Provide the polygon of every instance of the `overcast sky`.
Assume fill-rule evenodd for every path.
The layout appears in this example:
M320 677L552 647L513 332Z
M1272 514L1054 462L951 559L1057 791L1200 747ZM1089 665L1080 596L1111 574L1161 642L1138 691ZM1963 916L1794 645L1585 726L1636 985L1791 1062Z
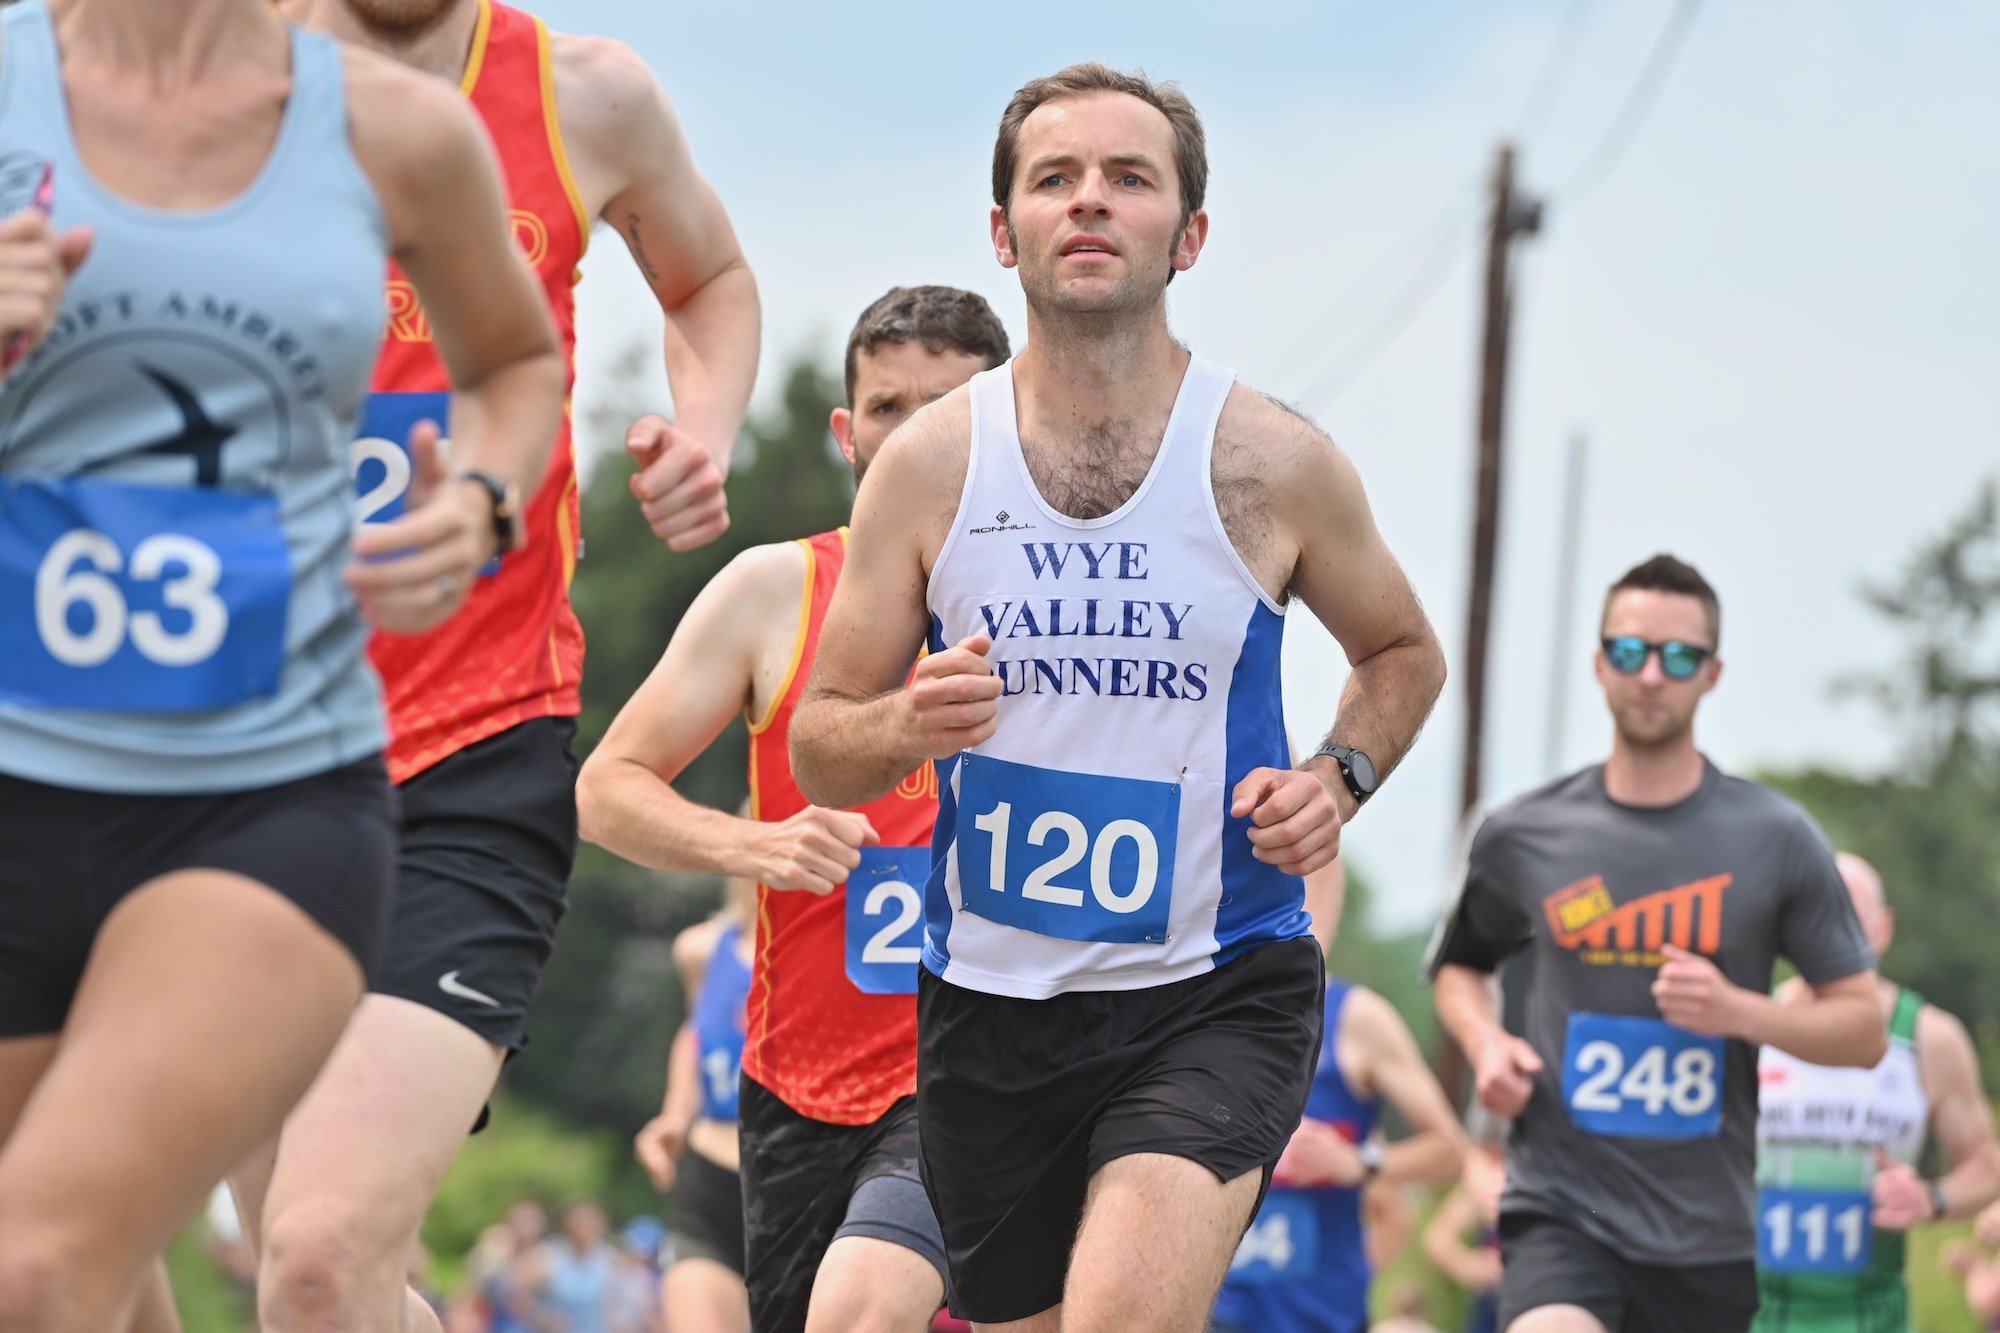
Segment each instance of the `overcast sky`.
M763 288L766 369L813 348L835 366L840 338L863 305L893 283L946 282L985 292L1018 340L1025 331L1017 282L993 263L984 232L992 126L1017 84L1076 59L1097 58L1180 80L1206 119L1211 149L1210 241L1196 270L1174 283L1172 321L1182 340L1315 415L1358 460L1381 522L1456 659L1464 643L1478 316L1478 196L1499 139L1522 134L1522 182L1548 209L1520 269L1486 782L1496 802L1542 781L1556 615L1554 584L1565 441L1579 431L1592 442L1580 596L1568 619L1567 767L1601 755L1608 728L1587 667L1600 589L1631 563L1664 548L1697 562L1722 592L1728 672L1701 719L1703 747L1726 768L1825 760L1867 769L1893 754L1879 718L1830 694L1836 677L1889 664L1896 642L1854 596L1860 580L1888 575L2000 465L2000 274L1991 237L2000 206L2000 10L1990 4L1830 5L1820 0L1708 0L1652 113L1608 177L1581 198L1563 191L1622 106L1670 13L1666 0L1380 3L1039 3L992 7L927 3L664 5L651 0L531 0L556 29L618 36L644 54L673 96L703 168L730 208ZM1348 837L1392 924L1427 922L1443 890L1463 737L1456 678L1416 750ZM617 237L601 230L584 268L581 409L604 365L659 324ZM1336 644L1301 610L1288 630L1286 692L1293 735L1307 745L1328 726L1345 667ZM1404 309L1417 311L1391 342L1376 335Z

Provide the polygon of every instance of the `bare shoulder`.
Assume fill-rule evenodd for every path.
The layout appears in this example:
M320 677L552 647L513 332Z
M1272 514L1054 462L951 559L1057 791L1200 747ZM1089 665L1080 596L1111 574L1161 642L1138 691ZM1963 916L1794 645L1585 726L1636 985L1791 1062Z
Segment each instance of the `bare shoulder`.
M1274 485L1326 479L1331 470L1345 465L1345 457L1328 433L1300 408L1239 383L1232 390L1217 425L1215 466L1218 476L1225 470L1258 473Z
M651 69L634 49L623 42L605 37L558 33L551 36L550 53L551 69L566 146L608 156L616 152L627 136L659 119L666 97Z
M760 645L779 638L789 647L808 573L808 555L798 541L757 544L738 553L715 576L704 595L708 599L728 608L728 623L751 631Z
M889 436L869 467L856 503L857 526L862 523L892 523L914 528L922 550L922 569L927 573L953 527L967 475L971 445L970 389L962 386L918 410Z
M1378 993L1359 985L1352 985L1342 1007L1340 1036L1355 1040L1370 1050L1379 1050L1394 1043L1396 1035L1405 1027L1400 1015L1390 1003Z
M1975 1049L1968 1029L1958 1017L1934 1005L1925 1004L1919 1012L1915 1028L1915 1042L1920 1058L1955 1055L1961 1053L1971 1056Z
M697 972L704 969L715 953L723 927L720 918L710 918L685 929L675 937L672 947L672 955L676 967L684 973Z
M439 185L466 179L466 173L494 160L490 144L478 117L453 84L379 54L343 44L344 79L352 141L356 157L375 184L394 228L399 215L412 210Z

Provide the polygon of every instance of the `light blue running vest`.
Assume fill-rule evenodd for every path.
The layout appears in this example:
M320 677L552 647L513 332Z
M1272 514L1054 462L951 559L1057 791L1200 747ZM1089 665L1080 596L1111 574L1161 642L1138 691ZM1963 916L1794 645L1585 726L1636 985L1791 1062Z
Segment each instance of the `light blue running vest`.
M72 135L54 30L44 0L29 0L0 17L0 217L21 209L51 169L55 226L90 225L96 244L71 283L52 335L0 385L0 772L69 788L138 794L234 791L269 786L342 766L382 749L386 735L379 687L365 656L367 629L341 577L350 557L353 499L349 453L381 337L387 229L378 197L350 149L341 53L330 38L292 29L292 89L271 155L255 179L234 201L199 213L149 209L113 195L88 174Z

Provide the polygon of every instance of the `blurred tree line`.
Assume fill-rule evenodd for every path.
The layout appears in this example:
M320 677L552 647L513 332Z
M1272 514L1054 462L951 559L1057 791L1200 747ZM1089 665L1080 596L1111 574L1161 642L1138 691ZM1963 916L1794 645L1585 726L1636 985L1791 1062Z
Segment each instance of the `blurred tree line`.
M1906 645L1901 661L1883 675L1841 682L1840 689L1873 698L1902 742L1898 760L1883 774L1864 777L1821 765L1762 775L1809 807L1838 847L1859 853L1879 868L1897 919L1897 937L1882 963L1883 973L1967 1021L1978 1043L1990 1088L2000 1074L2000 971L1991 964L2000 935L2000 741L2000 486L1990 480L1942 532L1922 545L1889 581L1862 588L1863 600L1898 629Z

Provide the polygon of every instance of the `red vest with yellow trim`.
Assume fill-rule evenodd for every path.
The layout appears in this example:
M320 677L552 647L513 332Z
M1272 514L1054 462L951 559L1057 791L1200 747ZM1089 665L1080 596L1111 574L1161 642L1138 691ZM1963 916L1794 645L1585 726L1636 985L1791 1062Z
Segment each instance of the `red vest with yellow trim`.
M916 1016L914 995L863 994L846 972L846 887L823 896L760 886L755 955L742 1071L802 1115L833 1124L862 1125L880 1118L894 1102L915 1092ZM789 818L809 805L793 779L788 750L789 728L846 555L845 528L799 541L809 559L798 636L789 673L770 712L751 726L750 783L754 817L774 822ZM860 808L887 847L927 846L937 813L937 777L928 761L890 793Z
M566 385L564 419L544 476L524 507L525 546L481 572L464 610L440 628L420 636L375 635L369 653L383 679L390 719L389 771L398 783L478 741L532 718L578 714L584 637L567 595L579 545L579 507ZM490 133L505 177L514 234L544 290L573 384L577 266L588 240L589 223L571 177L558 123L548 31L541 21L517 9L483 0L462 87ZM393 262L387 279L388 324L372 387L366 434L400 443L418 418L447 422L449 378L413 288ZM363 519L401 503L387 472L370 473L365 450L384 441L364 439L358 474Z

